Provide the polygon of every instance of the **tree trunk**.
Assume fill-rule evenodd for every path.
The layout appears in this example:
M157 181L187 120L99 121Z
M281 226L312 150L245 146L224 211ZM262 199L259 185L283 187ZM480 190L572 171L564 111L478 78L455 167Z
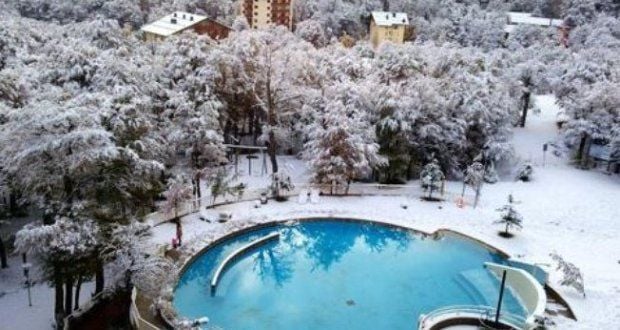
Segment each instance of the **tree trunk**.
M65 280L65 310L67 314L71 313L73 304L73 286L74 282L72 277L68 276Z
M95 294L97 294L103 291L105 284L105 278L103 264L101 260L97 259L96 263L95 284Z
M509 225L510 224L506 223L505 232L506 235L509 235Z
M269 139L268 152L270 160L272 167L272 173L278 173L277 154L276 156L277 148L275 134L272 130L269 133Z
M201 196L202 198L201 188L200 183L201 185L200 174L197 174L195 178L196 186L196 194L198 201L198 207L202 206L201 205Z
M17 194L15 191L11 190L9 193L9 211L11 215L15 215L17 212L18 211Z
M4 244L3 240L0 233L0 260L1 268L8 268L7 255L6 248Z
M54 263L53 266L54 278L55 300L55 308L54 313L56 324L56 329L62 329L64 321L65 314L64 305L64 301L63 280L58 263Z
M464 180L462 188L461 198L464 198L465 191L466 189L466 184Z
M83 277L80 275L78 278L76 285L74 299L74 310L76 310L79 308L80 296L81 286L83 281Z
M583 167L586 162L588 158L588 135L584 133L581 134L581 139L579 142L579 148L577 151L577 158L579 161L579 165Z
M530 103L530 94L532 94L528 91L523 94L523 103L522 114L520 123L520 127L525 127L528 112Z
M390 7L389 0L384 0L382 1L383 3L383 11L388 12L390 11Z
M480 192L481 190L481 183L479 183L476 189L475 198L473 207L476 208L479 201Z

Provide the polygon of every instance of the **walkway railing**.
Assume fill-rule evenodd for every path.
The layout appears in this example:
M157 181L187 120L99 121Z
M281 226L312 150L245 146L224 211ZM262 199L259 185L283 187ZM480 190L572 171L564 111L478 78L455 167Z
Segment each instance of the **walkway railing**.
M537 318L543 316L545 311L547 300L546 294L542 285L528 272L522 269L512 267L488 262L484 266L499 277L505 271L507 275L506 279L506 283L520 299L527 312L526 324L529 326L535 325Z
M487 322L493 322L497 311L495 308L486 306L470 305L456 305L442 308L433 311L427 314L422 314L419 319L418 330L427 330L442 322L454 319L461 319L466 318L479 320L481 325ZM501 311L499 319L500 323L508 325L517 329L525 329L526 325L526 319L522 316Z
M321 193L325 196L400 196L414 198L421 198L427 196L427 192L423 191L419 184L398 184L354 183L349 186L348 189L344 186L338 186L310 184L297 185L291 190L282 190L280 195L290 198L298 197L303 192L317 191ZM199 200L190 200L181 204L177 210L178 217L182 217L197 212L201 209L212 206L212 196L207 194ZM216 201L215 206L224 205L232 203L245 202L258 200L267 192L266 188L246 189L240 198L230 198L226 199L222 198ZM146 217L155 226L175 218L175 211L169 212L156 212L152 213ZM444 189L433 192L433 197L437 197L447 201L454 201L461 196L461 193ZM465 198L473 201L473 196L468 189Z
M130 321L134 328L140 330L160 330L161 328L157 326L142 318L139 310L136 304L137 296L137 292L136 288L133 288L131 295L130 317Z

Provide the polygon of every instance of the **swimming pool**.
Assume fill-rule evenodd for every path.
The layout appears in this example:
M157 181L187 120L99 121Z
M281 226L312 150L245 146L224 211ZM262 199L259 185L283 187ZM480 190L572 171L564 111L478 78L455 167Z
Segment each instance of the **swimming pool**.
M324 219L298 222L288 225L280 224L252 230L226 239L212 246L185 268L175 289L173 303L180 316L191 319L206 316L211 320L205 329L416 329L419 315L450 305L484 305L496 307L500 281L484 267L484 262L507 263L502 256L471 240L455 235L428 236L403 229L371 222ZM211 280L220 263L234 251L252 241L275 232L281 233L279 239L253 248L231 263L222 274L215 290L211 291ZM504 311L523 316L526 311L511 291L507 290L502 307Z

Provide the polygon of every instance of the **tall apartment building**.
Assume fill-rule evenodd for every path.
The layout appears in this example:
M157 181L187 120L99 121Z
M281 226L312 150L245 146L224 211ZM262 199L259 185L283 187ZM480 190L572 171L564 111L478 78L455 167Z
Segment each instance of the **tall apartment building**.
M292 29L293 25L293 0L241 0L241 11L246 18L250 26L255 29L265 28L274 25L282 25Z

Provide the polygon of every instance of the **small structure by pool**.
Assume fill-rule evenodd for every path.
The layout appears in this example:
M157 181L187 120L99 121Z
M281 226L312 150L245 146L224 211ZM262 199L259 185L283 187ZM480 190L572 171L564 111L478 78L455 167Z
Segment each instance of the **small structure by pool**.
M207 316L212 326L228 329L413 329L423 326L420 317L451 306L477 306L483 309L496 307L499 294L499 280L495 271L509 263L505 256L472 240L454 234L428 235L401 228L365 221L322 219L311 221L301 221L291 225L275 224L234 234L207 248L184 269L175 291L173 304L181 317L191 319ZM527 320L539 309L531 310L528 298L522 298L520 290L506 290L502 306L502 320L518 322L518 327L527 327Z

